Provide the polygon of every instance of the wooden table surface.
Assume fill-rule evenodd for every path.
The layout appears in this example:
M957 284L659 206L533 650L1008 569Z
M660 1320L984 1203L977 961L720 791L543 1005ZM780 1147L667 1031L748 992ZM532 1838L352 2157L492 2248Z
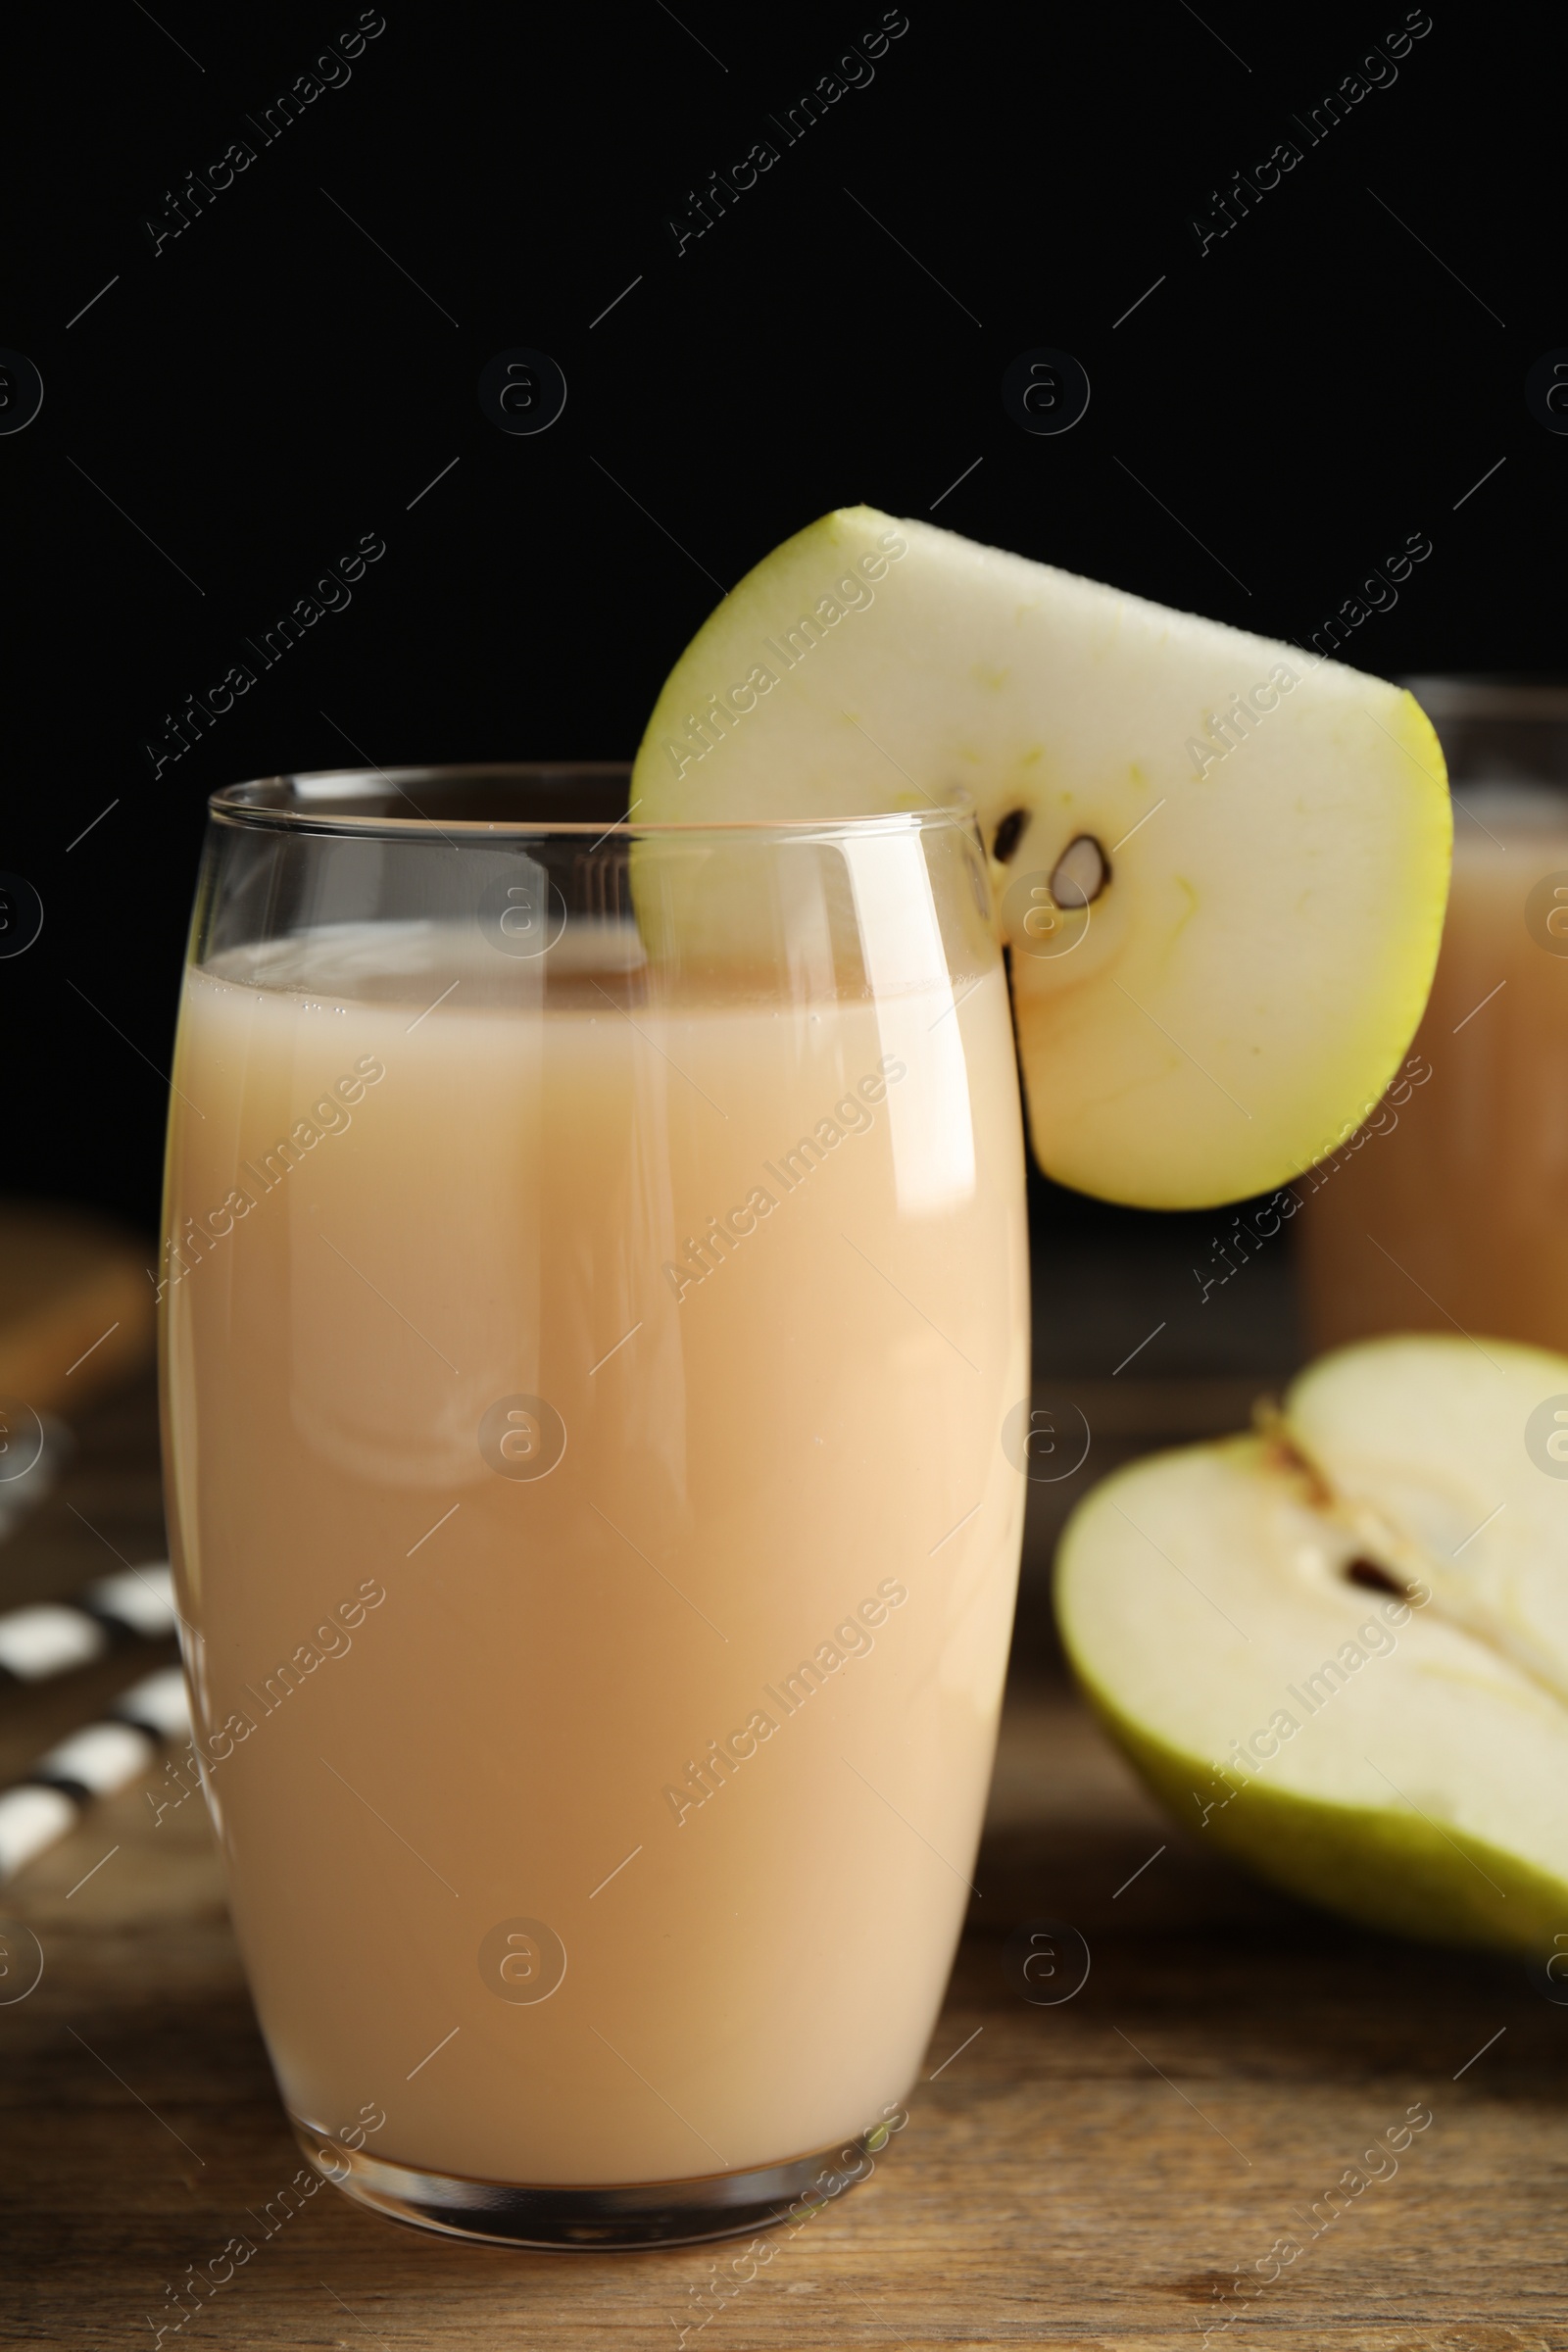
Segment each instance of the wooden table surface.
M906 2128L868 2180L798 2229L771 2233L772 2260L741 2278L734 2244L638 2256L514 2256L443 2242L371 2217L325 2187L269 2239L252 2220L298 2171L233 1949L207 1822L194 1800L155 1825L142 1789L106 1803L0 1894L0 1909L36 1935L45 1959L37 1989L0 2007L6 2229L0 2340L101 2352L169 2336L222 2347L773 2347L1050 2345L1162 2348L1244 2339L1293 2352L1326 2344L1374 2352L1568 2349L1568 2010L1547 2004L1515 1964L1377 1940L1256 1887L1157 1814L1072 1697L1054 1665L1035 1600L1025 1614L972 1918ZM0 1554L8 1594L32 1597L159 1549L159 1503L145 1390L98 1408L63 1489ZM0 1778L130 1677L123 1660L0 1702ZM1093 1955L1088 1983L1065 2004L1029 2006L1006 1978L1002 1947L1020 1922L1074 1926ZM243 2232L258 2251L174 2332L174 2289ZM1413 2110L1431 2119L1396 2157L1363 2154Z

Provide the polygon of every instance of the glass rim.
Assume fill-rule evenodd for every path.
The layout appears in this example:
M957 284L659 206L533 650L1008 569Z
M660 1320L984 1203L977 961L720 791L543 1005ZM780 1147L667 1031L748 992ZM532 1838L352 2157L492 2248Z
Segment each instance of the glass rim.
M632 761L542 760L463 762L281 772L220 787L207 798L210 821L239 828L312 835L478 843L492 839L589 838L593 846L616 840L687 838L709 833L722 836L847 837L955 825L966 832L976 829L975 804L963 786L952 787L946 800L931 796L930 809L876 809L858 814L636 821L632 813L611 821L533 815L494 818L449 816L418 808L415 794L431 786L564 783L631 776ZM378 809L359 815L326 803L384 798L388 789L409 803L409 815Z

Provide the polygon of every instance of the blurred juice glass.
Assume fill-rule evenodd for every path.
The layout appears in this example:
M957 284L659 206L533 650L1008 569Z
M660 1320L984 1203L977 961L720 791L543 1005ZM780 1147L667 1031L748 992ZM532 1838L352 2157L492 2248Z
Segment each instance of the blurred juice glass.
M1568 687L1500 680L1435 678L1407 681L1437 726L1449 769L1455 824L1452 885L1437 976L1405 1076L1346 1150L1320 1167L1298 1227L1306 1327L1313 1350L1392 1330L1466 1330L1568 1350Z

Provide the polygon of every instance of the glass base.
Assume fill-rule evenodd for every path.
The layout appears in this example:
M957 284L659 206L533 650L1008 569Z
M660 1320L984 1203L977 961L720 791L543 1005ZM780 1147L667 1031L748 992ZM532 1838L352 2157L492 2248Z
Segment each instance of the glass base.
M874 2168L864 2136L775 2165L671 2181L596 2185L528 2185L431 2173L345 2147L331 2133L290 2115L295 2135L312 2168L357 2202L388 2218L438 2233L496 2246L537 2250L601 2252L687 2244L750 2233L829 2202Z

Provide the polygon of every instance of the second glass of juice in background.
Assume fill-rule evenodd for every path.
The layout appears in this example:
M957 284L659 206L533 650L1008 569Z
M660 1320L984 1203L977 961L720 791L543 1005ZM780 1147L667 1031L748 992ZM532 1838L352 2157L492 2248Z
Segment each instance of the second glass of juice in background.
M1401 1082L1353 1143L1302 1181L1313 1189L1298 1221L1307 1330L1314 1350L1393 1330L1470 1331L1568 1350L1568 687L1519 681L1423 677L1408 681L1442 739L1455 803L1452 885L1435 986Z
M1005 1665L1025 1488L1004 1431L1028 1405L1022 1132L1005 985L979 839L961 811L771 827L617 827L625 775L457 770L282 779L217 795L180 1017L170 1152L164 1311L168 1480L199 1741L246 1966L284 2099L314 2164L379 2210L468 2236L544 2245L648 2243L757 2227L888 2127L934 2025L968 1893Z

